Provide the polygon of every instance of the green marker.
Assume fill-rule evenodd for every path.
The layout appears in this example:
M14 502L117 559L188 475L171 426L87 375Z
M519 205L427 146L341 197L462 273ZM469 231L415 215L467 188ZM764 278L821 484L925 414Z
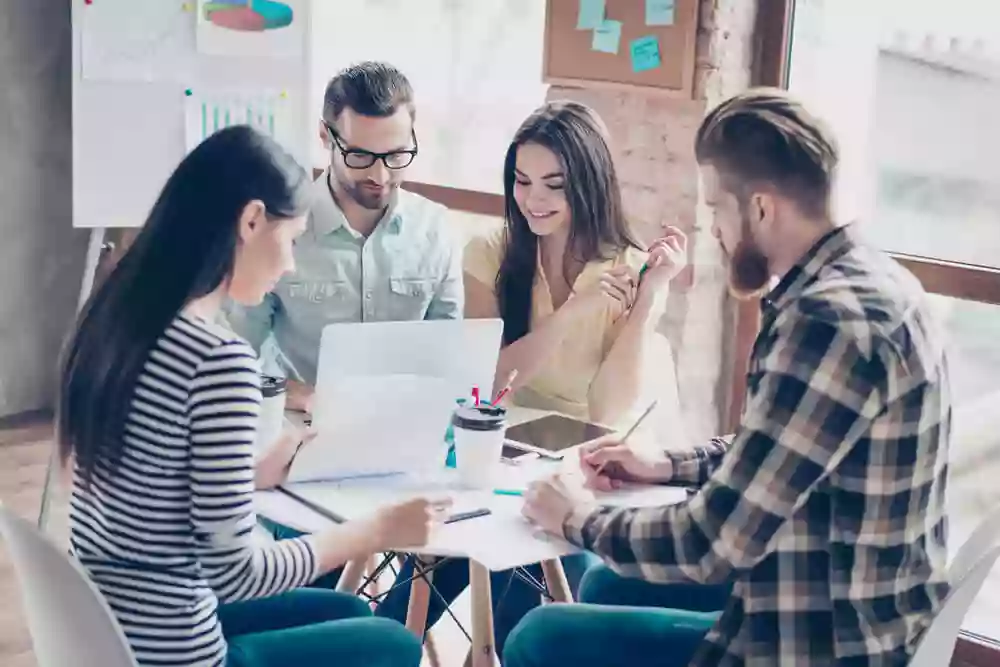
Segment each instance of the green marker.
M505 496L516 496L518 497L523 496L523 492L519 490L495 489L494 492L496 495Z

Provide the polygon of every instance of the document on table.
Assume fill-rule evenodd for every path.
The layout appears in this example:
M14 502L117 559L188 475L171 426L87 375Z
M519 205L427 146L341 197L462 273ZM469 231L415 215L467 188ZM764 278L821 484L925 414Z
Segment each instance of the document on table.
M515 495L499 495L486 491L468 491L458 486L456 472L442 468L417 474L392 474L332 482L292 484L288 487L295 495L341 520L354 520L369 516L383 507L417 497L432 499L451 498L453 502L450 515L487 507L491 510L488 515L435 526L427 546L418 550L423 554L442 557L468 557L495 571L541 562L580 552L578 548L559 536L548 534L522 516L523 498ZM687 489L667 486L633 484L611 492L594 494L595 502L607 505L629 507L655 507L685 502ZM534 460L515 466L505 466L502 483L522 491L530 480L549 475L565 467L551 462Z
M677 504L685 501L688 497L687 490L682 487L659 485L637 484L629 484L610 492L598 492L594 494L596 502L605 505L620 507L656 507Z
M314 406L313 427L318 435L295 456L289 475L289 482L318 481L334 481L353 477L416 472L444 464L444 437L455 402L454 389L446 379L414 375L350 376L340 379L324 393L323 403Z

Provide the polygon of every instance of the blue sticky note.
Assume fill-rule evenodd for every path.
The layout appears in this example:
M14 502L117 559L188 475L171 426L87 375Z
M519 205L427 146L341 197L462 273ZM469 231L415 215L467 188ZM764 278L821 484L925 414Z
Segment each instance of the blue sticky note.
M579 0L579 9L577 25L577 29L588 30L599 28L603 22L605 17L605 0Z
M592 40L592 50L606 53L617 54L619 50L619 45L621 36L622 24L620 21L612 20L604 20L600 26L594 30Z
M661 63L658 42L656 36L646 36L631 41L630 48L631 58L633 71L638 72L647 71L659 67Z
M673 25L675 18L675 0L646 0L645 5L645 22L647 26L660 26Z

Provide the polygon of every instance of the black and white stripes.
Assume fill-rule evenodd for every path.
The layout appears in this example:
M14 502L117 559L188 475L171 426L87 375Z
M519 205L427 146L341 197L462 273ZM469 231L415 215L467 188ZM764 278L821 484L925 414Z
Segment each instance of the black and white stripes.
M251 348L226 330L193 317L178 316L152 349L137 384L125 430L125 446L120 463L113 470L99 464L89 490L76 477L71 502L71 543L73 551L107 599L123 627L141 665L219 665L225 663L225 645L216 615L217 604L276 594L303 585L316 576L316 561L309 538L262 545L253 539L254 439L260 402L258 362Z

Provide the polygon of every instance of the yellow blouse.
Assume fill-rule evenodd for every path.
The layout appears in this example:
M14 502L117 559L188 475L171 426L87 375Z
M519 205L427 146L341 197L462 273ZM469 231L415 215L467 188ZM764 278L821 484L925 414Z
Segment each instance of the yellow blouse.
M624 308L619 302L609 299L608 304L602 311L595 310L563 343L536 375L512 396L514 404L539 409L556 411L585 420L590 419L588 397L590 387L614 341L615 324L624 313ZM501 229L487 235L476 237L467 244L464 259L464 271L467 279L472 278L491 289L496 299L495 285L504 250L504 233ZM646 260L648 253L629 247L618 256L608 261L597 261L587 264L574 283L573 291L580 291L597 281L607 271L624 263L638 270ZM531 325L554 313L554 308L547 280L539 261L533 286Z

